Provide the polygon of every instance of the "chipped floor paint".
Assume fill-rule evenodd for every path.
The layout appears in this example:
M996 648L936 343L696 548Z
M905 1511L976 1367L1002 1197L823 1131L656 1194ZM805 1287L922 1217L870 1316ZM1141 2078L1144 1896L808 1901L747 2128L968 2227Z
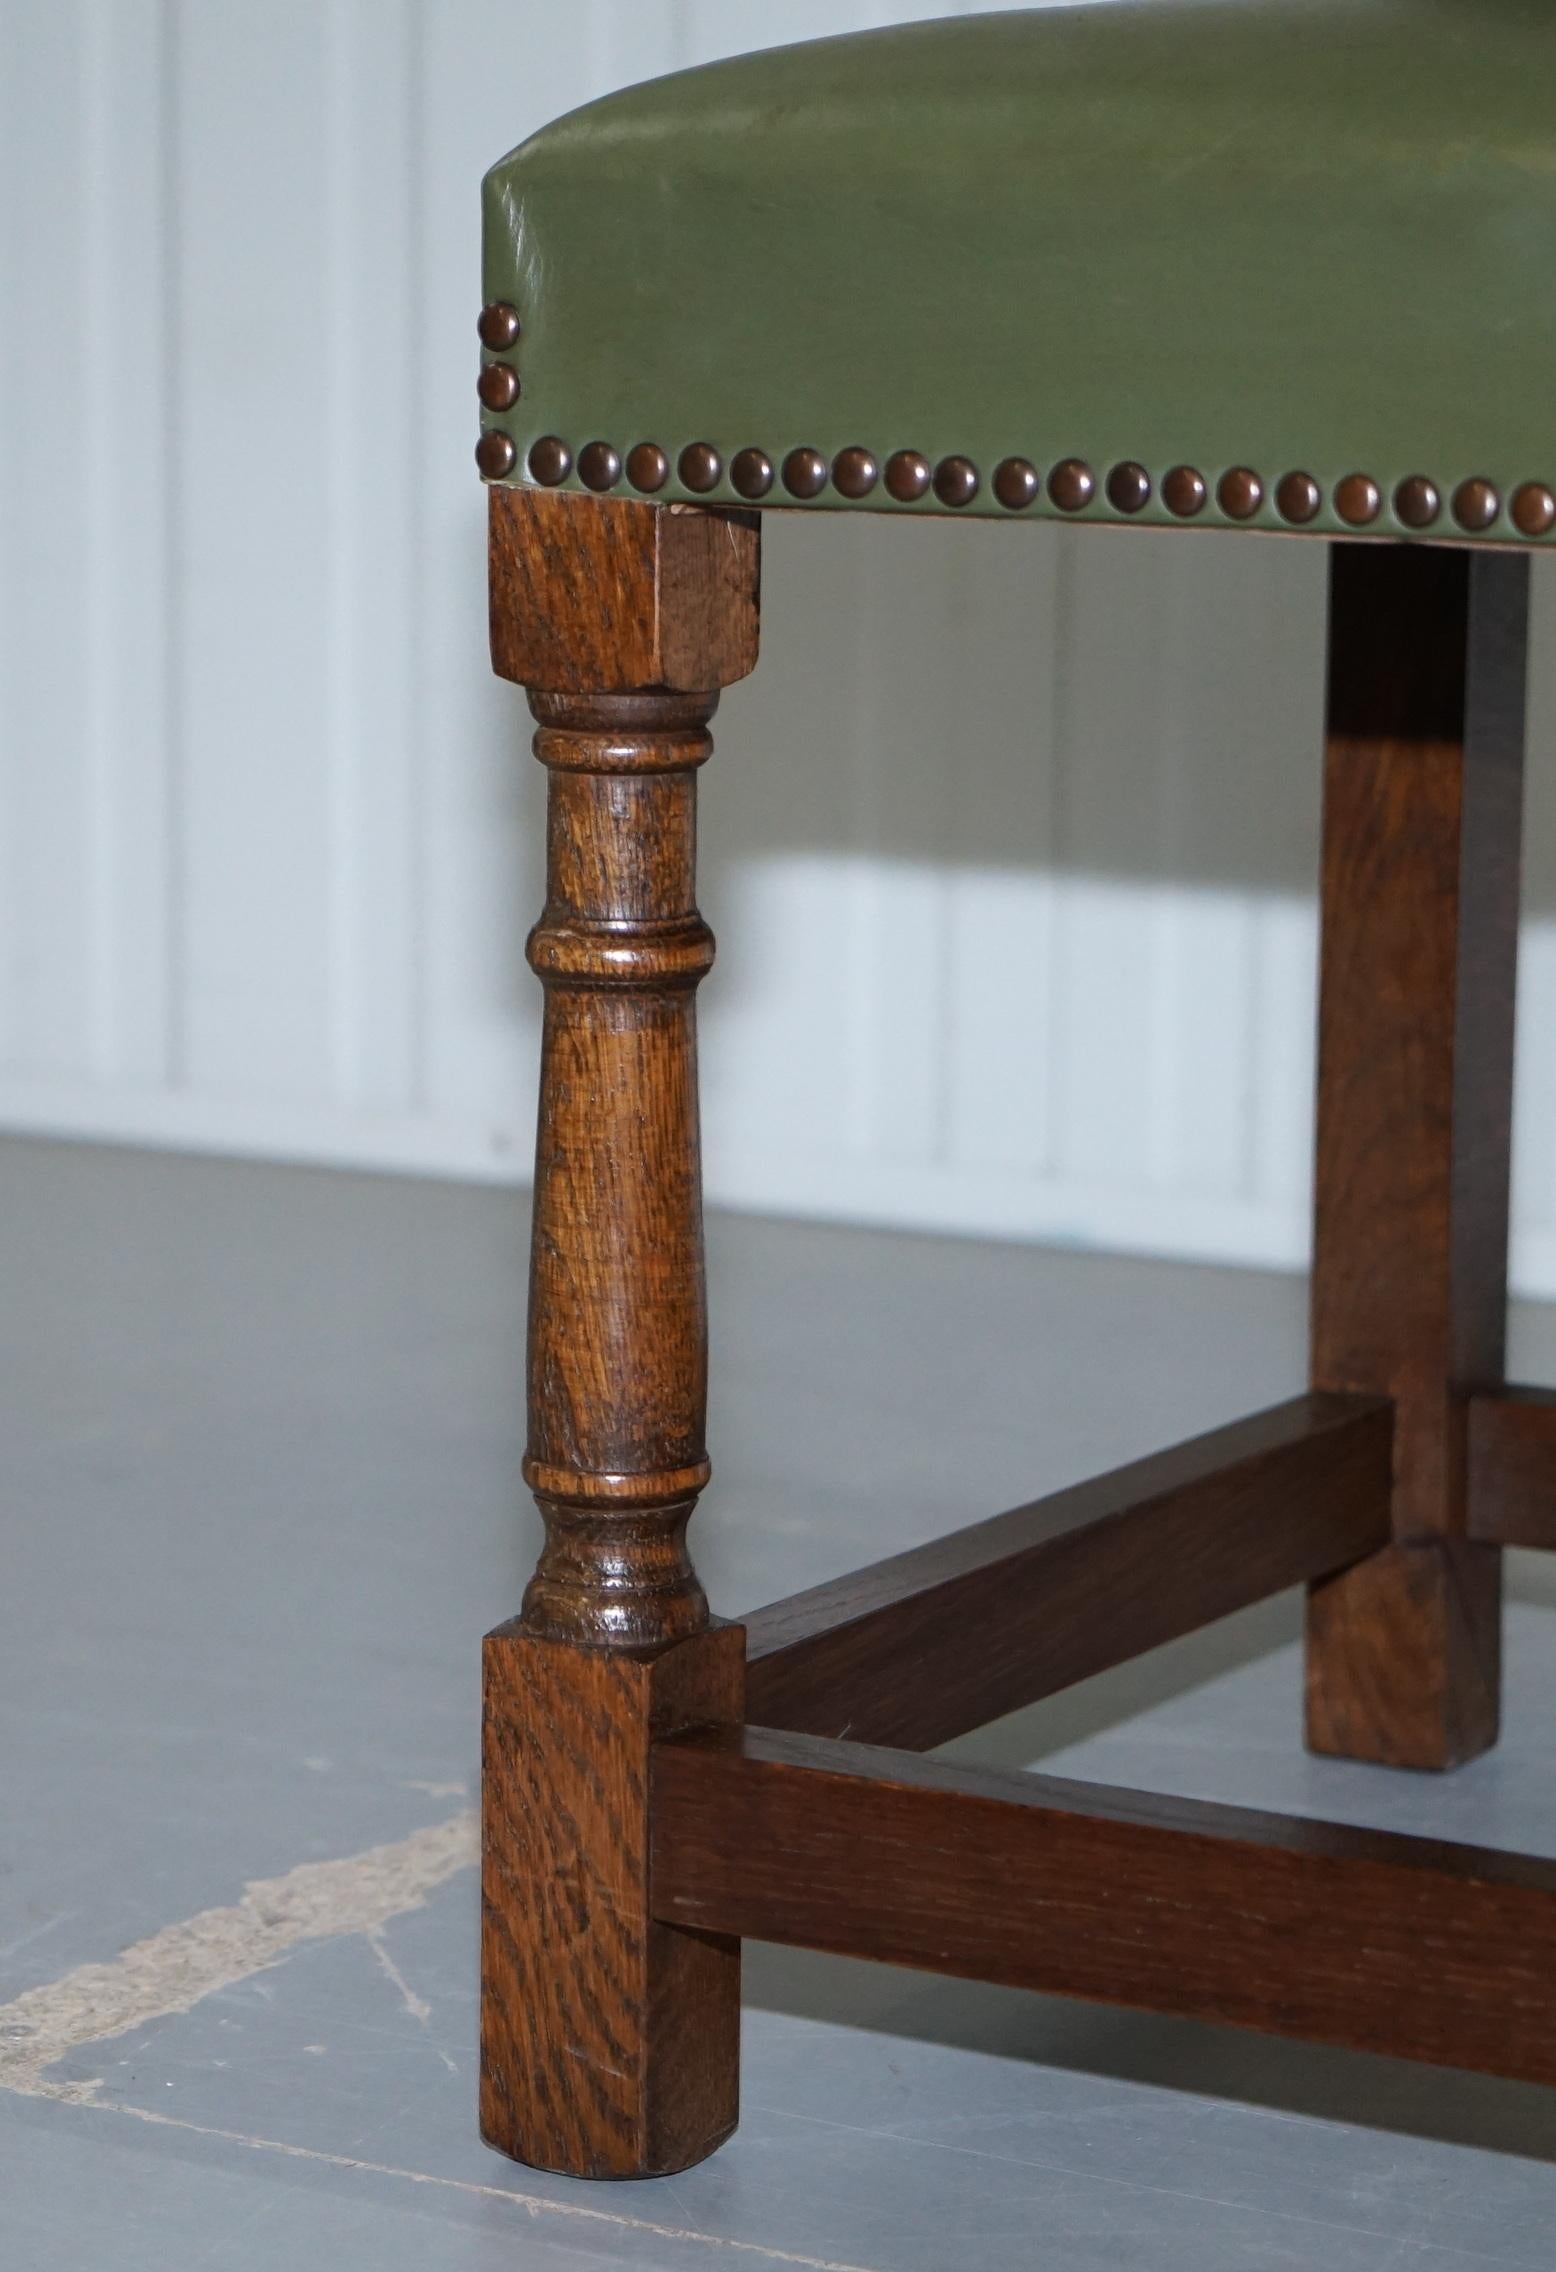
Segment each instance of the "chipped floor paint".
M204 1910L127 1948L113 1961L86 1964L0 2007L0 2088L232 2143L247 2149L510 2203L536 2217L597 2224L808 2272L872 2272L870 2267L632 2215L581 2201L560 2201L493 2184L484 2184L335 2153L97 2098L101 2080L51 2082L47 2071L69 2052L193 2008L204 1996L271 1967L301 1943L361 1933L410 2015L426 2025L432 2014L395 1965L382 1936L389 1921L423 1905L428 1894L479 1858L479 1812L469 1808L403 1839L340 1859L302 1864L277 1877L250 1881L238 1903Z
M101 2081L50 2082L47 2069L80 2046L116 2037L155 2020L190 2010L203 1996L265 1970L302 1942L356 1933L365 1935L383 1963L382 1930L391 1919L423 1905L428 1894L479 1857L478 1813L471 1807L407 1837L334 1860L304 1863L277 1877L251 1881L236 1904L210 1908L132 1945L111 1961L84 1964L0 2007L0 2088L72 2103L91 2103Z

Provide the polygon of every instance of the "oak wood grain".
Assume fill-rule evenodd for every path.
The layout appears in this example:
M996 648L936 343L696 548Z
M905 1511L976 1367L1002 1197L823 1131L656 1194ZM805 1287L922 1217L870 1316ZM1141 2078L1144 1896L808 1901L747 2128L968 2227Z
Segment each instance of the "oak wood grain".
M704 1444L707 1364L694 986L712 962L713 941L694 901L695 769L712 747L706 728L715 695L566 696L536 692L537 752L550 769L548 897L527 952L545 987L528 1340L529 1442L524 1471L547 1523L547 1541L523 1607L528 1628L595 1644L647 1646L699 1630L708 1606L686 1551L685 1526L710 1469Z
M759 635L760 520L739 510L654 506L632 499L494 486L488 490L490 637L496 674L537 690L598 693L650 690L715 691L749 674L756 665Z
M626 502L494 490L490 495L493 660L529 687L537 756L548 770L547 896L527 952L545 991L530 1288L527 1475L547 1536L518 1621L488 1636L483 1784L482 2123L488 2140L519 2159L579 2176L644 2176L681 2168L712 2150L736 2119L739 1949L653 1924L647 1916L648 1744L655 1729L740 1716L742 1637L715 1630L686 1548L686 1523L710 1471L704 1442L707 1364L694 998L714 948L695 901L696 782L720 688L755 661L757 534L737 516L678 512Z
M1472 1397L1469 1407L1468 1511L1471 1536L1501 1545L1556 1550L1556 1390L1511 1385L1494 1394Z
M1376 1559L1314 1585L1308 1611L1307 1730L1314 1749L1401 1766L1450 1767L1496 1740L1500 1680L1500 1569L1496 1548L1466 1536L1466 1398L1502 1379L1528 579L1527 559L1511 554L1340 543L1332 549L1311 1381L1317 1388L1389 1395L1396 1405L1393 1541Z
M676 1923L1545 2082L1556 2082L1556 1862L1036 1775L996 1773L813 1736L748 1727L654 1746L652 1910Z
M1379 1399L1308 1395L771 1605L748 1619L750 1714L757 1724L927 1749L1266 1596L1356 1561L1388 1542L1391 1408Z
M694 997L714 947L695 903L696 782L719 692L756 660L758 529L752 516L498 488L490 493L493 662L528 687L549 787L547 900L528 952L546 991L531 1290L528 1474L548 1535L521 1617L487 1637L483 1788L482 2129L504 2152L576 2176L641 2176L686 2167L734 2125L741 1933L1556 2082L1556 1864L1038 1778L993 1776L794 1730L844 1729L926 1747L1294 1581L1309 1579L1308 1734L1317 1747L1404 1765L1444 1766L1491 1741L1496 1725L1500 1537L1546 1521L1534 1469L1550 1430L1543 1407L1500 1394L1527 575L1523 560L1440 548L1335 547L1330 642L1312 1395L774 1606L754 1622L753 1701L786 1728L742 1728L742 1634L713 1626L686 1548L686 1521L709 1474Z
M517 1621L488 1634L484 1647L481 2069L480 2122L486 2142L532 2166L588 2177L650 2176L684 2168L712 2151L735 2126L738 2100L739 1950L729 1939L654 1921L648 1910L649 1749L653 1735L692 1723L738 1722L742 1708L742 1635L737 1627L709 1631L652 1656L576 1646L527 1633Z

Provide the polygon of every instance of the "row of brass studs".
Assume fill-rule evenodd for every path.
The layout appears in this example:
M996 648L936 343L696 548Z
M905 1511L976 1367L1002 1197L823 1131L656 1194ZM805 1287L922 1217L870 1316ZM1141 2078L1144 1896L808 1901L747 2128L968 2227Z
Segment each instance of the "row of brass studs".
M494 361L482 365L477 382L478 399L485 408L499 415L513 408L521 393L520 375L510 362ZM522 324L518 311L506 302L492 302L481 309L477 329L482 344L498 357L512 350L521 336ZM488 430L482 432L475 451L478 468L487 479L501 479L513 470L517 454L510 438L499 432Z
M758 448L743 449L730 460L727 479L739 497L755 502L768 496L777 477L794 499L813 500L831 483L842 497L862 501L881 480L897 503L915 503L931 491L948 508L966 507L979 493L979 468L965 456L947 456L934 466L916 450L897 451L881 468L871 452L856 445L840 452L831 464L814 448L790 450L776 478L772 460ZM632 488L655 495L669 480L670 458L657 444L639 443L624 460L611 444L594 440L578 452L577 477L591 491L608 492L625 474ZM1450 510L1460 528L1478 534L1490 529L1502 511L1502 497L1490 481L1471 477L1454 490ZM1097 479L1086 462L1071 457L1054 466L1047 479L1048 496L1067 515L1083 512L1098 495ZM1393 494L1393 512L1408 529L1426 530L1440 519L1444 505L1438 486L1422 475L1401 480ZM1221 513L1235 522L1251 521L1265 501L1265 483L1254 470L1237 466L1221 476L1214 493ZM1378 521L1384 496L1373 477L1356 472L1337 483L1332 500L1338 518L1358 529ZM1323 492L1311 474L1288 472L1275 487L1274 502L1279 516L1292 527L1309 525L1322 510ZM1515 491L1508 510L1515 527L1528 538L1543 536L1556 527L1556 491L1531 481ZM998 464L991 483L994 496L1008 510L1021 511L1035 502L1043 486L1037 469L1025 458L1011 457ZM1137 515L1152 499L1152 481L1144 466L1129 460L1111 467L1102 488L1108 502L1119 514ZM1179 465L1161 483L1162 502L1177 519L1194 519L1205 509L1210 493L1205 477L1194 467ZM725 475L724 463L712 445L699 441L682 450L676 468L681 485L695 494L709 494ZM560 438L539 439L529 451L528 472L541 485L556 486L573 470L572 453ZM510 472L517 456L506 436L487 434L477 452L484 473Z
M830 482L840 495L854 502L869 496L879 480L896 503L913 504L933 490L940 503L953 509L970 505L982 486L979 468L965 456L949 455L934 466L919 451L899 450L881 466L867 449L856 445L839 452L831 464L813 447L792 448L777 475L767 454L754 446L737 452L728 465L729 484L745 501L758 502L772 491L776 477L796 500L814 500ZM669 481L670 458L656 443L639 443L624 461L613 445L593 440L578 453L577 472L585 487L603 494L623 476L641 494L654 495ZM1485 533L1502 512L1502 498L1493 483L1475 476L1460 483L1450 500L1453 519L1467 532ZM1427 530L1442 518L1443 496L1431 479L1416 474L1400 482L1392 494L1395 517L1410 530ZM1383 491L1370 475L1354 472L1336 484L1332 502L1338 519L1358 529L1375 523L1383 510ZM1527 538L1545 536L1556 526L1556 491L1541 482L1526 482L1515 491L1508 508L1513 525ZM1236 466L1222 475L1214 492L1219 510L1232 521L1250 521L1265 503L1265 483L1253 469ZM1086 461L1069 457L1049 471L1048 495L1063 513L1082 513L1097 496L1097 480ZM1282 520L1297 528L1311 523L1322 509L1323 492L1311 474L1293 470L1276 483L1273 503ZM1041 476L1029 460L1009 456L996 467L991 486L998 503L1014 513L1033 505L1042 490ZM1108 503L1120 514L1136 515L1150 502L1153 484L1145 468L1132 460L1113 465L1102 487ZM1174 518L1193 520L1204 510L1211 492L1198 469L1179 464L1162 478L1161 499ZM699 441L681 451L676 468L681 484L696 495L716 489L726 470L715 447ZM560 438L547 435L532 446L527 464L532 477L544 486L558 486L573 469L572 452ZM482 310L478 327L482 343L499 356L515 347L522 320L512 305L496 301ZM483 405L497 414L510 410L520 395L519 374L500 360L483 366L477 388ZM506 434L488 429L477 444L477 465L487 479L505 479L517 463L516 447Z

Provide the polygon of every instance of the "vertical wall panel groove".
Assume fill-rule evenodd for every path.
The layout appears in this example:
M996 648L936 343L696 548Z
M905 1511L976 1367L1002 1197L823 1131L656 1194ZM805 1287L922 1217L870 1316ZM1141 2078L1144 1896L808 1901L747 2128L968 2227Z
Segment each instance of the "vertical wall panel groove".
M186 1054L189 1086L217 1095L331 1098L328 752L325 743L328 648L328 389L326 372L327 14L310 0L225 0L220 10L187 5L181 15L180 520L183 626L181 669Z
M78 627L78 587L100 588L105 529L90 510L95 452L76 448L77 403L58 382L59 341L73 337L89 360L103 348L103 310L91 310L85 325L65 322L91 272L89 190L95 172L87 146L104 121L87 101L91 23L85 0L66 0L48 11L12 6L6 16L6 207L8 319L4 496L10 530L4 600L7 632L5 786L7 856L3 881L8 953L8 1054L35 1075L90 1079L94 1060L93 949L94 822L91 809L93 725L85 659L101 657ZM28 129L39 114L55 125L47 139Z
M418 1091L415 953L420 930L415 853L419 624L413 601L421 476L416 450L416 352L420 249L414 191L418 178L411 76L416 31L410 0L328 0L326 65L325 354L327 376L326 639L323 738L330 802L331 1061L333 1095L349 1109L409 1111Z
M427 27L424 0L404 0L405 69L400 94L400 127L405 155L406 228L404 290L411 331L405 343L407 443L404 476L407 546L405 597L414 656L406 694L406 894L403 1011L406 1023L406 1113L415 1122L429 1114L430 1052L426 987L428 923L426 847L432 783L429 777L428 620L429 481L427 459L419 443L428 426L430 403L426 362L419 345L432 280L428 217L428 120L426 98Z
M366 1003L361 939L365 860L362 835L372 821L358 751L363 693L362 622L352 602L366 575L376 584L384 556L364 543L359 517L364 341L361 285L366 250L357 229L353 191L362 178L374 137L362 117L358 97L366 56L359 16L349 0L322 0L324 100L322 139L326 171L319 225L325 265L320 344L327 384L323 471L325 502L325 677L321 726L328 801L328 968L330 1094L336 1102L355 1107L363 1099ZM375 445L381 442L383 388L394 394L403 359L401 328L391 315L369 326L375 377L369 390ZM403 180L403 155L396 143L393 112L379 123L386 186ZM404 633L389 594L387 654L397 655L394 633ZM389 186L386 234L398 218ZM390 416L390 447L401 439ZM393 40L393 6L383 10Z
M995 1170L1037 1179L1051 1173L1055 884L1054 810L1057 742L1058 532L1013 527L986 532L987 554L973 529L957 532L962 549L951 589L955 601L953 723L939 760L946 781L949 926L942 983L949 1024L949 1050L941 1081L948 1132L948 1164L969 1175Z
M112 541L116 434L111 423L94 419L83 442L86 464L83 581L78 627L85 712L83 737L84 823L87 834L86 903L89 1002L86 1066L99 1079L114 1071L122 1016L117 984L120 944L115 920L122 905L121 863L125 854L114 806L114 742L119 675L114 647L120 608L123 564ZM90 367L101 367L121 354L124 310L113 306L115 274L112 196L117 187L113 148L114 82L113 23L97 0L83 9L79 103L83 129L81 185L84 209L79 290L92 334L84 343Z
M80 94L84 130L82 188L84 231L80 302L94 336L82 345L89 367L114 373L88 419L77 423L87 473L80 529L82 585L75 614L83 704L83 790L90 844L87 911L89 1035L85 1070L99 1083L165 1079L168 1060L167 940L169 927L167 840L169 592L164 392L168 381L164 288L164 11L160 0L88 0L81 17Z
M18 924L11 878L17 863L19 832L15 776L22 732L19 691L20 624L16 601L28 531L17 493L17 461L22 435L22 332L30 309L22 254L23 204L18 176L28 160L22 125L20 0L0 0L0 312L10 310L10 321L0 321L0 494L18 501L14 512L0 517L0 1062L12 1066L18 1055Z
M182 453L179 446L185 402L183 275L183 29L186 0L159 0L155 32L158 51L156 106L145 122L158 153L158 269L161 418L156 424L161 480L160 572L164 598L164 648L162 678L163 792L159 848L164 885L161 974L163 1014L163 1082L170 1097L182 1096L189 1084L187 806L186 724L183 698L186 631L182 584L184 506Z

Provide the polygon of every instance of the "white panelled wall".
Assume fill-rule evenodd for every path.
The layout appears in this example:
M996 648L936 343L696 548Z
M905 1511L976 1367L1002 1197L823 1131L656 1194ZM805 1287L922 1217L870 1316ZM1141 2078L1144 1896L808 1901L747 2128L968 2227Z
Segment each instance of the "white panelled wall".
M724 52L948 9L948 0L259 0L0 0L0 1126L516 1179L528 1172L539 1005L521 945L540 892L539 793L522 699L485 662L481 492L474 472L478 184L484 166L548 117L614 85ZM702 998L709 1196L741 1205L1251 1261L1300 1263L1307 1239L1323 548L1281 541L783 515L767 524L764 665L725 699L704 794L704 898L722 953ZM1515 1274L1525 1289L1556 1295L1555 591L1541 569L1518 1105Z

